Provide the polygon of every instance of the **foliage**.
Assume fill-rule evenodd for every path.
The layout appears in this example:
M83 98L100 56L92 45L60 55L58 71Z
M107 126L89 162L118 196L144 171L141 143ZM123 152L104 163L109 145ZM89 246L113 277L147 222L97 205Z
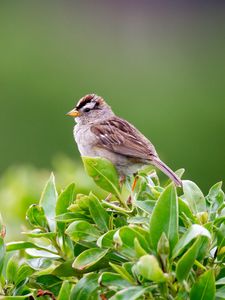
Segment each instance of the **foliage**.
M32 204L38 204L38 200L42 189L49 176L50 170L27 165L15 165L17 166L12 166L4 172L0 174L0 211L2 212L2 216L7 227L7 235L6 237L7 241L14 240L22 239L21 232L23 227L28 225L25 218L27 208ZM58 192L70 182L75 181L76 183L76 192L83 193L87 193L91 190L98 196L103 197L106 193L95 185L93 181L85 174L84 169L81 163L64 155L58 155L53 158L51 167L57 179L57 187Z
M26 237L24 241L4 243L5 229L1 224L0 251L0 278L1 282L0 299L60 299L97 300L178 299L225 299L225 198L220 182L214 185L206 197L194 182L183 180L183 189L176 189L172 182L164 186L160 186L156 173L140 171L134 192L129 180L121 187L113 166L104 160L85 157L83 160L87 171L102 188L112 193L105 199L98 197L92 192L86 195L77 193L76 184L71 184L58 195L56 190L54 175L50 177L44 189L39 204L31 205L27 212L27 218L32 230L24 232Z

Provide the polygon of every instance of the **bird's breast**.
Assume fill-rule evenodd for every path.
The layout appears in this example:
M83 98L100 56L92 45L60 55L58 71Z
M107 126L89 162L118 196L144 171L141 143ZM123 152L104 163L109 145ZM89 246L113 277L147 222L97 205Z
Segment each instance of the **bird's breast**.
M73 132L75 141L76 141L78 148L79 151L82 156L95 156L94 145L95 147L96 139L94 135L90 130L89 128L85 128L82 126L76 125Z

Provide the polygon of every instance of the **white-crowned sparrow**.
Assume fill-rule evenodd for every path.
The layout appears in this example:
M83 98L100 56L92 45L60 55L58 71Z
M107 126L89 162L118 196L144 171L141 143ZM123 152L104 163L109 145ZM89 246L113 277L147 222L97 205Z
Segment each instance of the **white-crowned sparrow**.
M133 174L142 167L150 164L158 168L174 181L177 186L182 186L182 182L178 176L163 162L160 159L154 147L150 141L132 125L125 120L115 115L108 104L101 97L94 94L88 94L79 100L75 108L68 113L68 115L74 117L77 123L74 128L74 137L82 156L101 157L108 159L114 164L120 176L125 176Z

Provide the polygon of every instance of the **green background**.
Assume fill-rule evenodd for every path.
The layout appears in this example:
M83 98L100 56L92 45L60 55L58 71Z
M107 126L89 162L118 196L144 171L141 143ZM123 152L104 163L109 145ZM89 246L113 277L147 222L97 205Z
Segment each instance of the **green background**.
M186 169L185 177L194 181L205 191L214 183L225 178L225 52L225 7L222 1L191 1L185 4L180 2L172 4L154 1L0 1L0 33L1 37L0 54L0 177L10 173L11 179L19 169L14 166L30 164L39 169L54 169L53 158L60 153L73 161L80 160L72 135L73 120L64 116L84 94L95 93L104 97L113 108L116 113L134 124L152 141L161 157L174 170L182 167ZM67 160L63 168L66 172L70 165ZM5 205L3 197L1 207ZM16 177L21 179L21 174Z

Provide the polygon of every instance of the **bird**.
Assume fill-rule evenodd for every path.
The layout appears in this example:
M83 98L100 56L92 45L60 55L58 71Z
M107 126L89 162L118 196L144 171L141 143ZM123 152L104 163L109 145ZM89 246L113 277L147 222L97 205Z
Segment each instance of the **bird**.
M75 124L73 131L74 138L77 144L81 156L96 157L104 158L112 162L121 178L125 178L134 174L140 169L147 165L151 165L157 168L167 175L174 183L178 187L182 187L182 181L159 157L154 146L140 131L127 121L117 116L103 98L95 94L87 94L79 100L75 107L70 111L67 114L75 119L76 126Z

